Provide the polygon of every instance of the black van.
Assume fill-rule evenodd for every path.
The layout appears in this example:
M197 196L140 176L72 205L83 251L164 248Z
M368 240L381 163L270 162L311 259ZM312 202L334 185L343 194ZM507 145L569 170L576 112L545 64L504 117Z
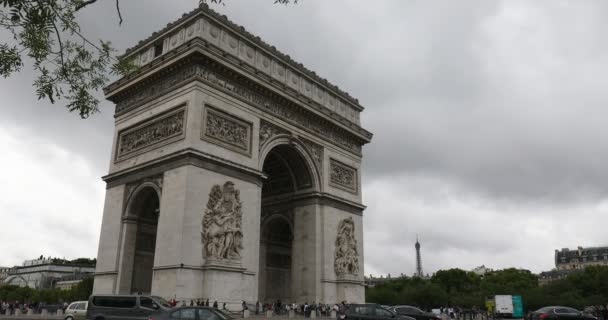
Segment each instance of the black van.
M135 319L147 320L149 315L158 311L172 309L167 301L160 297L155 296L135 295L91 295L89 299L86 320Z

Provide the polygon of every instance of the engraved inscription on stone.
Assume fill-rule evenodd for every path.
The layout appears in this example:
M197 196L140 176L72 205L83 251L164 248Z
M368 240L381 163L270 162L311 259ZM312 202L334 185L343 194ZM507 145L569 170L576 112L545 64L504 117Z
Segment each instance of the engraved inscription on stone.
M330 184L337 187L345 189L351 192L357 192L357 172L355 168L353 168L334 159L330 159Z
M359 271L359 256L357 248L357 241L355 237L355 226L352 218L348 218L341 221L338 226L337 235L335 243L334 266L335 271L338 276L348 274L353 275L357 275Z
M204 133L202 134L202 138L221 145L227 148L250 155L251 149L251 135L252 127L251 123L244 121L226 113L207 106L205 107L205 122Z
M122 160L130 155L135 154L139 151L143 151L162 142L168 143L184 137L184 130L185 108L182 107L176 110L149 120L132 128L121 131L118 138L117 160Z
M202 221L201 238L203 245L203 256L209 260L239 260L241 256L243 234L242 231L242 202L240 201L239 190L236 189L233 182L227 180L222 187L215 185L212 187Z

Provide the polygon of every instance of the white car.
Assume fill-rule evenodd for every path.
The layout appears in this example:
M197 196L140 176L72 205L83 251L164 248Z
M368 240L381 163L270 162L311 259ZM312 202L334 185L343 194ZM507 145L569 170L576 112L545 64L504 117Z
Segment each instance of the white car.
M73 320L86 319L87 308L88 306L88 301L78 301L71 303L65 311L65 315L64 320Z

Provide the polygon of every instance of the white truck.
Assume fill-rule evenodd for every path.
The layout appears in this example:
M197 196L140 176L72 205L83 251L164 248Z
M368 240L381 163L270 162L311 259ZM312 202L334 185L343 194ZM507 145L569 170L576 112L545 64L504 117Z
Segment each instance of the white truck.
M514 307L513 303L513 299L512 295L494 295L495 313L495 318L513 318Z

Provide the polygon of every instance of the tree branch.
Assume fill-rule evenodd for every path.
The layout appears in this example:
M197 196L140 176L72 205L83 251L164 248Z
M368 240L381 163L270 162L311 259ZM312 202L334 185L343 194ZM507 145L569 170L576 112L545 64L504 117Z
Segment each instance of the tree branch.
M87 6L96 2L98 1L96 0L88 0L86 1L85 1L79 5L75 7L74 11L78 11L83 8Z
M121 25L123 21L120 9L119 2L121 0L116 0L116 9L118 14L119 20L119 25Z

